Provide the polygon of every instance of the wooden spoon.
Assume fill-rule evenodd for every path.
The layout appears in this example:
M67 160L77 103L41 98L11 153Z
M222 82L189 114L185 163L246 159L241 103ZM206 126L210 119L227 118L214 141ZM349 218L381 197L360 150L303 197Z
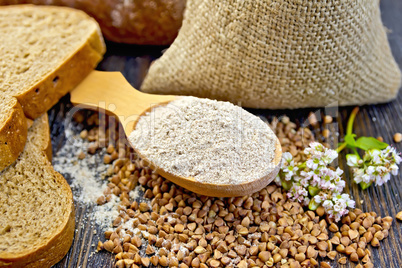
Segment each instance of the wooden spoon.
M121 123L127 136L134 130L140 116L151 110L154 106L164 105L176 99L178 96L146 94L134 89L126 80L120 72L110 72L92 71L71 93L71 101L74 105L95 110L99 110L107 114L117 116ZM275 177L279 171L282 154L281 146L277 138L275 154L273 161L273 168L269 175L256 180L240 184L216 184L202 183L197 181L191 177L188 178L177 176L167 172L150 161L135 148L135 144L130 144L142 159L150 164L150 166L155 167L158 174L180 186L199 194L208 196L221 197L241 196L250 194L260 190L269 184Z

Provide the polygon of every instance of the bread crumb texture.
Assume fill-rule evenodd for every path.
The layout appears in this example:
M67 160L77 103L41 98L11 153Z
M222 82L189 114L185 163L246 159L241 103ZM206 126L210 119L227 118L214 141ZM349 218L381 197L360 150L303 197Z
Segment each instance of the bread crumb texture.
M0 64L1 75L0 80L0 90L4 92L12 92L13 96L17 96L24 93L42 80L45 75L56 69L64 62L77 52L77 48L81 47L97 29L97 24L87 16L84 12L68 9L69 12L63 12L67 8L51 7L32 8L32 6L27 5L18 7L6 7L0 9L0 55L1 59Z
M17 100L14 98L12 98L0 91L0 102L2 107L1 110L2 110L0 113L0 125L4 125L12 113L12 109L16 104ZM2 64L2 61L0 61L0 64ZM0 82L2 78L0 76ZM1 47L1 43L0 45Z
M35 121L34 125L30 129L28 135L28 141L23 152L15 162L0 173L0 215L0 257L2 257L2 253L8 255L13 254L17 255L22 254L28 251L33 252L45 244L65 227L64 221L68 219L71 212L71 190L66 188L68 187L67 183L60 180L47 158L44 149L48 146L49 138L48 133L43 133L49 129L44 127L40 120L48 117L43 117Z

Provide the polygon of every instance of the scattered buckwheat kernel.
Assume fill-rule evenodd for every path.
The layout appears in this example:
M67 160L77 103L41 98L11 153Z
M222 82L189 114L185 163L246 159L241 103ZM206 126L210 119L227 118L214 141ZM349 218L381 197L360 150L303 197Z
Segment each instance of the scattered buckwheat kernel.
M397 213L396 218L397 219L401 221L402 221L402 211L401 211Z
M324 122L325 124L329 124L333 122L333 118L331 116L327 115L325 115L324 118Z
M393 137L394 141L397 143L401 142L402 140L402 134L400 133L395 133Z

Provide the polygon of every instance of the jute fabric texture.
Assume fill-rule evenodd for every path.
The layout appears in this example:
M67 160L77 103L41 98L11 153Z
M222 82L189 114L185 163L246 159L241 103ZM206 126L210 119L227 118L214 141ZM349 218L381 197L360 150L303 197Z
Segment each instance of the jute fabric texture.
M151 93L187 95L230 101L245 107L258 108L285 108L318 107L328 105L347 105L385 102L394 99L400 86L401 76L400 71L392 55L387 38L386 32L381 20L378 0L198 0L188 0L182 27L176 39L171 46L151 67L142 85L142 90Z

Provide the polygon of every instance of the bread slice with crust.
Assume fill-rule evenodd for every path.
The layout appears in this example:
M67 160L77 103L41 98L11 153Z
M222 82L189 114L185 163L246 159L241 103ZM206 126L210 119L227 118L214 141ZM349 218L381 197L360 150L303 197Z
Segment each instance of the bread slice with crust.
M54 170L49 160L51 149L47 115L45 114L34 121L32 126L28 131L28 137L24 150L15 162L0 173L0 263L0 267L49 267L62 259L68 251L72 243L74 232L75 217L72 193L68 184L62 176Z
M0 117L0 171L15 161L15 160L23 149L25 145L25 141L27 137L27 123L21 106L18 102L16 98L7 95L0 91L0 104L1 108Z
M23 115L30 119L35 119L53 106L63 96L75 87L89 72L95 68L105 52L105 47L99 26L96 21L81 11L65 7L54 7L27 5L0 7L0 91L2 96L0 106L0 148L6 148L10 153L0 153L0 171L13 162L24 147L27 127L19 124L26 121ZM11 107L15 107L12 113L7 111ZM13 132L7 127L14 126ZM16 98L19 104L15 103ZM14 132L19 129L19 133Z

